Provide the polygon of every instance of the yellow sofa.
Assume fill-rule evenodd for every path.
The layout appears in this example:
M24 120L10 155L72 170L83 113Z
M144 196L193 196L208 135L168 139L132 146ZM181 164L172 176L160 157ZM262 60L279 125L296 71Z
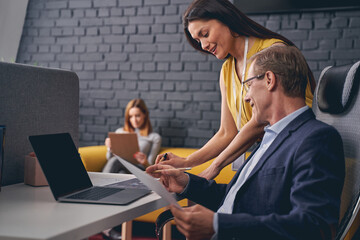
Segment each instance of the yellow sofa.
M97 146L80 147L79 152L85 167L87 171L94 172L100 172L105 164L107 160L106 159L106 145L101 145ZM160 153L171 152L181 157L185 157L198 150L194 148L178 148L164 147L160 149ZM227 183L231 180L235 173L236 172L231 170L231 165L227 165L215 179L219 183ZM144 222L154 222L159 214L165 210L163 208L142 216L133 220ZM188 172L195 174L197 174L201 172L209 166L213 160L193 168ZM187 206L187 199L180 201L181 206Z

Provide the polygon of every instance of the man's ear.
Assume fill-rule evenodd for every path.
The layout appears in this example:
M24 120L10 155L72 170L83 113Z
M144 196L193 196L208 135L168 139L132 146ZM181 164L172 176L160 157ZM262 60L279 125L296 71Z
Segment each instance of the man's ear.
M272 71L268 71L265 73L266 81L266 85L269 91L273 91L275 88L277 84L277 81L276 76Z

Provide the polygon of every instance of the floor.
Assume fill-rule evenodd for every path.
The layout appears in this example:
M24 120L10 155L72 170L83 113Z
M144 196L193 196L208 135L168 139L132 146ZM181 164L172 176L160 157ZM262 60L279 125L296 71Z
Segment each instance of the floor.
M139 222L133 221L133 240L157 240L156 236L155 235L155 226L153 223L149 223ZM185 240L185 237L180 233L178 231L175 226L172 226L172 240ZM101 233L99 233L88 238L88 240L110 240L106 237L104 237Z

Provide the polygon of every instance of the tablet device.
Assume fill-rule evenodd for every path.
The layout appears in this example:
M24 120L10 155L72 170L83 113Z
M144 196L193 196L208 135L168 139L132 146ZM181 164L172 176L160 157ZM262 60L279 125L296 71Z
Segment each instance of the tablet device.
M133 164L139 164L138 161L132 156L137 152L139 152L139 147L138 143L137 134L135 133L121 133L109 132L108 135L111 141L111 149L114 154Z

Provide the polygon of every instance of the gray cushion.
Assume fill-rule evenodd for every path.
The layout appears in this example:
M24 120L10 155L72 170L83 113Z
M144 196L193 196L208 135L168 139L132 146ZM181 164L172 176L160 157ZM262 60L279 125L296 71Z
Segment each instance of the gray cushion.
M359 77L360 71L360 60L358 63L343 66L335 67L328 67L323 70L321 74L318 82L317 95L317 100L320 111L331 113L340 113L344 111L349 104L352 98L353 94L353 88L355 81L354 82L355 77Z

